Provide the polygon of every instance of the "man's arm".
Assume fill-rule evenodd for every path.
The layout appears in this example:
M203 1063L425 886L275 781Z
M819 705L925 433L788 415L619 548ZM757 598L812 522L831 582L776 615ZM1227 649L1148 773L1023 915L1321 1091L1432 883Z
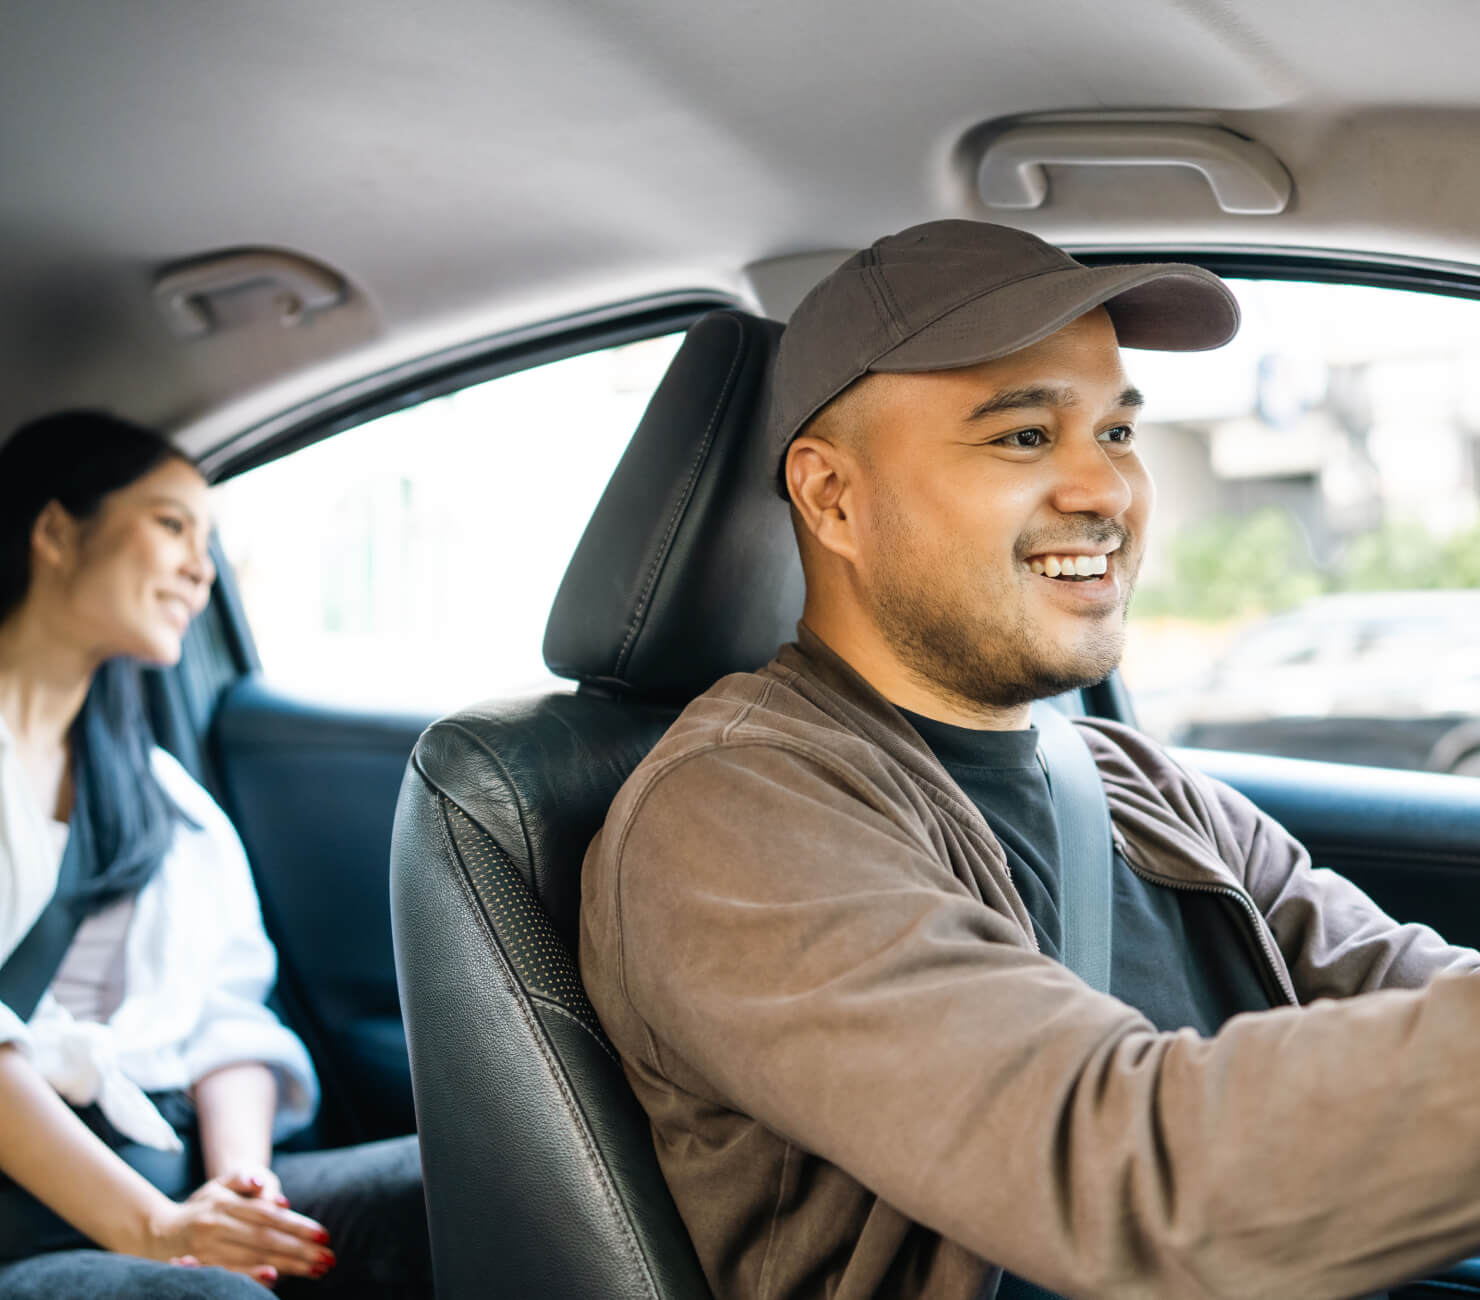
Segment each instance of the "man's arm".
M767 748L705 753L666 770L646 787L603 873L615 895L591 941L616 946L623 994L646 1028L649 1064L838 1166L904 1213L982 1256L1068 1294L1112 1296L1352 1295L1420 1274L1480 1245L1480 1034L1480 981L1442 977L1423 989L1234 1018L1216 1038L1156 1033L1134 1009L1091 990L1062 966L1033 952L1021 930L944 866L925 826L916 827L820 757Z
M1480 970L1480 953L1450 944L1426 924L1398 922L1382 910L1363 890L1336 872L1312 866L1307 851L1287 831L1238 792L1212 782L1223 813L1237 829L1242 847L1244 882L1271 926L1303 1002L1319 997L1340 997L1382 989L1421 988L1439 973L1473 973Z
M1382 989L1421 988L1438 974L1480 972L1480 953L1447 943L1427 925L1396 922L1357 886L1333 871L1313 867L1306 849L1278 823L1236 790L1180 763L1140 733L1098 720L1087 733L1113 799L1118 789L1122 801L1138 800L1144 810L1158 800L1161 812L1193 834L1241 881L1268 922L1302 1004L1323 997L1346 997Z

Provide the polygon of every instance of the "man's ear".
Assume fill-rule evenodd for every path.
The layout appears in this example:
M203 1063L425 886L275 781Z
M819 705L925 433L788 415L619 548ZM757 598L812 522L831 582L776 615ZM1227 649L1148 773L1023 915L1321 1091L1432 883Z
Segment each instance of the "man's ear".
M853 508L858 468L855 458L845 449L825 439L803 434L793 441L787 452L785 474L789 494L802 526L819 546L846 560L853 561L858 557L857 518Z
M33 561L55 567L66 567L75 554L79 543L80 523L54 498L47 503L36 519L31 535Z

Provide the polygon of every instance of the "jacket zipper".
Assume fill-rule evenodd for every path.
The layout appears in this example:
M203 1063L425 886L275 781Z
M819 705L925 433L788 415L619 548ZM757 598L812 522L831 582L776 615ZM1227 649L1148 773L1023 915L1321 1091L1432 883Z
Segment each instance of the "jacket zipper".
M1138 865L1127 851L1125 842L1118 833L1114 837L1114 844L1129 868L1140 877L1161 886L1186 892L1211 893L1235 900L1247 920L1263 955L1269 972L1274 978L1276 984L1291 1005L1299 1006L1299 1000L1282 968L1282 963L1273 952L1265 929L1255 905L1246 893L1231 885L1183 881L1150 871Z
M1033 952L1041 955L1042 950L1037 939L1031 917L1025 930ZM1010 861L1006 861L1004 853L1004 866L1007 882L1013 894L1021 901L1021 894L1017 891Z
M1017 891L1011 863L1005 859L1005 851L1003 864L1007 882L1013 894L1022 902L1021 894ZM1034 953L1041 955L1042 951L1036 936L1030 915L1029 921L1026 932Z

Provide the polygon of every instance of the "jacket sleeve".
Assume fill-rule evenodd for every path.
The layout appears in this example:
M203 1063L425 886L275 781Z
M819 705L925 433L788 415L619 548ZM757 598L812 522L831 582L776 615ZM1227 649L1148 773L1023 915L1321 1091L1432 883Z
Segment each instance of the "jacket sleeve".
M8 1005L0 1001L0 1045L14 1043L20 1051L29 1051L29 1039L25 1025Z
M1480 971L1480 952L1449 944L1427 925L1394 921L1363 891L1336 871L1313 867L1308 852L1287 830L1236 790L1180 763L1146 738L1115 724L1099 722L1085 732L1092 741L1107 784L1123 807L1136 807L1141 824L1168 823L1199 839L1248 891L1270 928L1302 1004L1323 997L1345 997L1381 989L1420 988L1438 974Z
M1480 969L1480 952L1449 944L1428 925L1398 922L1382 910L1365 892L1334 870L1313 867L1307 850L1280 825L1232 788L1201 778L1209 787L1219 815L1227 820L1237 840L1244 883L1266 918L1278 942L1303 1003L1319 997L1340 997L1382 989L1420 988L1441 972L1472 973Z
M615 946L620 993L645 1029L646 1065L714 1103L741 1112L842 1169L903 1213L981 1256L1073 1297L1352 1296L1423 1272L1480 1244L1480 1074L1480 981L1439 976L1425 988L1234 1018L1216 1038L1157 1033L1134 1009L1088 988L1064 967L1033 952L1023 931L951 872L930 832L856 784L823 753L766 748L709 750L655 772L635 800L604 875L611 906L593 910L593 944Z
M259 905L245 853L233 826L217 805L176 766L169 771L166 786L199 828L181 827L178 849L190 857L192 870L200 873L214 905L210 921L216 932L204 971L200 1016L178 1049L190 1083L225 1065L254 1062L271 1066L278 1079L278 1104L274 1125L274 1141L281 1140L310 1122L317 1106L318 1087L311 1061L299 1038L264 1004L276 977L276 953L263 928Z

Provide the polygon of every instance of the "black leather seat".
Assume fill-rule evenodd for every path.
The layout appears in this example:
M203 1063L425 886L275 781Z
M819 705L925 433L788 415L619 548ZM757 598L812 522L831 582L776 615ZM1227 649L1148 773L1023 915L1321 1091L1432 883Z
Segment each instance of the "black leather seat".
M581 988L576 963L581 858L617 789L687 700L725 673L760 666L791 635L801 610L802 580L785 509L768 482L763 442L764 387L780 326L733 312L717 312L696 323L660 386L585 533L552 609L544 649L550 667L579 684L575 693L484 705L441 719L421 737L405 775L390 858L394 932L425 1174L439 1297L510 1296L520 1300L708 1296L698 1262L657 1167L647 1122Z

